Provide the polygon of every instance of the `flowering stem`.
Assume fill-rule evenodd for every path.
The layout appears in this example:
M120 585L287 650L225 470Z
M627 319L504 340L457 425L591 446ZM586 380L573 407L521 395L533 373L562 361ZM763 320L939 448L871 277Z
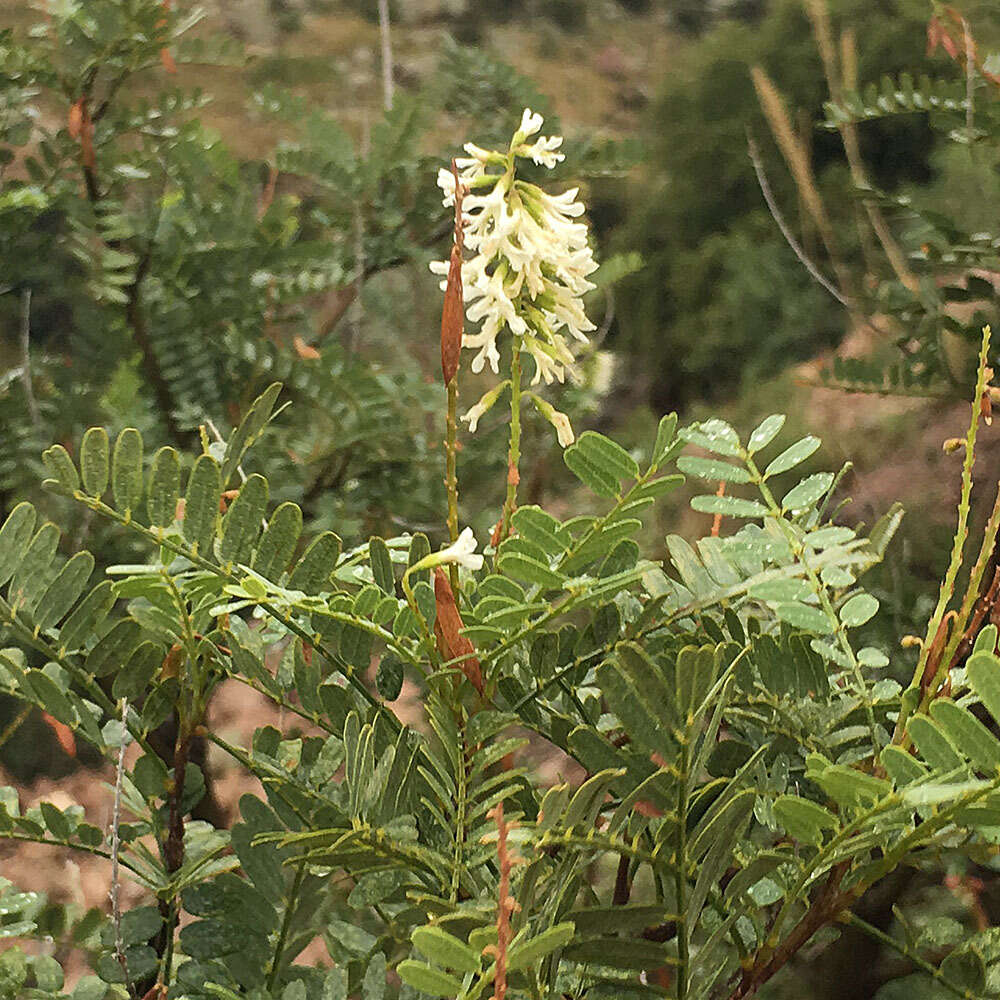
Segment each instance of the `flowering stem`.
M450 543L455 543L459 537L458 521L457 441L457 423L456 419L458 390L457 375L447 384L447 413L445 449L446 455L446 484L448 499L448 507L447 524ZM458 594L458 565L453 563L450 567L450 580L453 593Z
M498 543L510 534L511 527L510 522L516 507L516 497L519 478L520 439L521 435L520 415L521 397L521 363L519 338L513 337L511 373L511 416L507 478L507 491L498 534Z

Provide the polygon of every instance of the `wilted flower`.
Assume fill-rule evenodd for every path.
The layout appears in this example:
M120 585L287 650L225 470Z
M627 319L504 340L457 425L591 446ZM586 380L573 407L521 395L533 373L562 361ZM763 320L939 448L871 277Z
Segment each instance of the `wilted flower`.
M558 441L561 447L565 448L574 443L575 437L568 415L556 409L547 401L533 393L530 396L531 401L540 414L551 424L556 431Z
M459 418L468 423L470 432L475 433L479 421L493 406L509 382L506 380L484 394L479 401Z
M459 181L470 192L463 197L464 244L475 255L461 265L467 320L482 324L478 332L464 334L462 346L478 350L471 369L479 373L487 361L495 373L499 371L498 335L505 326L521 340L521 345L535 360L534 383L562 381L574 358L566 336L586 343L586 332L595 329L582 308L581 296L595 285L586 278L596 269L584 222L575 221L585 212L576 188L554 196L516 177L516 158L525 158L551 169L562 157L560 136L540 136L529 142L541 129L543 118L527 109L506 153L485 150L471 143L464 146L469 157L458 159ZM454 204L455 176L442 168L437 178L447 207ZM433 273L447 275L447 261L431 263Z

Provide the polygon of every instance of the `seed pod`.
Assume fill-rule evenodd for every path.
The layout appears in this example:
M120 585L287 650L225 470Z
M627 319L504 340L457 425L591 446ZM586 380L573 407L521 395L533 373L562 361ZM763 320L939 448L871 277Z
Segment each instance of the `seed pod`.
M67 125L69 135L74 140L79 141L82 131L84 98L81 98L72 104L69 110Z
M434 587L436 606L436 614L434 630L439 653L446 662L465 657L456 664L479 694L483 693L484 687L480 664L471 640L462 633L463 623L446 572L437 568L434 573Z
M442 372L445 385L449 385L458 371L463 332L464 316L462 277L462 262L459 247L454 245L451 252L441 323L441 352Z
M459 178L457 164L453 158L452 169L455 181L454 203L455 215L453 245L450 256L441 324L441 354L443 379L446 386L450 384L458 371L464 324L464 301L462 281L463 224L462 201L464 190Z

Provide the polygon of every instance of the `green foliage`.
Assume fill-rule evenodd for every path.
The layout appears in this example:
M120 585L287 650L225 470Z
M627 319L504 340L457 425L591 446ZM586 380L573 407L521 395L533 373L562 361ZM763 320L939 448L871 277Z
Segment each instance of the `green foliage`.
M28 429L4 440L0 471L11 499L0 527L0 695L65 727L115 771L110 832L65 799L24 807L15 788L0 789L0 838L88 854L109 864L115 905L127 878L144 901L107 921L0 880L0 937L31 941L0 954L0 996L119 1000L165 986L170 1000L382 1000L386 998L751 997L818 935L846 922L906 959L895 988L980 998L1000 997L998 935L914 924L918 909L900 908L891 934L862 920L853 907L902 868L936 875L944 864L994 864L1000 827L1000 658L980 590L1000 524L992 517L962 600L951 600L963 558L980 399L986 388L989 333L983 339L953 558L912 678L905 652L870 640L882 609L864 576L881 562L903 516L895 506L869 528L838 519L841 474L814 469L818 437L783 438L784 416L770 415L746 436L719 418L685 425L665 416L641 449L588 429L563 452L576 492L558 510L516 502L517 455L508 463L509 517L479 557L459 540L442 550L403 523L442 520L437 470L425 450L440 430L439 401L409 358L381 365L311 323L313 295L342 296L413 261L447 231L421 142L434 133L436 109L476 114L501 134L528 87L505 67L450 48L464 91L443 71L376 122L368 144L357 144L332 116L293 94L262 86L254 105L288 127L267 162L289 185L268 187L194 117L201 97L132 86L184 60L209 58L192 18L153 1L57 5L29 45L3 35L4 140L23 151L24 175L2 177L0 238L10 256L18 306L65 312L70 372L48 339L0 384L0 406L28 405ZM244 747L212 727L212 700L226 681L247 686L281 709L280 726L261 726ZM194 817L212 782L202 743L259 782L228 829ZM651 514L688 477L705 485L690 506L716 520L707 537L649 545ZM847 100L829 113L871 117L920 106L905 94ZM542 781L532 765L541 746L573 763L572 780ZM802 19L780 3L760 35L764 50ZM67 992L59 959L81 948L93 972ZM679 204L672 233L690 255L701 238ZM120 349L130 357L111 374L87 362ZM626 257L611 261L605 280L643 273ZM743 233L750 271L769 254ZM329 969L303 955L314 942L325 948ZM467 503L477 519L496 514L491 503Z
M859 271L865 266L856 226L856 201L836 138L822 129L829 93L805 6L800 0L780 0L767 4L758 19L718 21L691 44L681 48L647 116L646 167L641 180L623 194L629 219L618 228L622 247L642 252L645 267L624 282L628 292L619 299L618 341L637 359L635 378L654 370L653 403L661 407L683 405L694 399L722 398L741 385L752 385L792 361L808 359L839 341L845 324L841 307L810 278L768 214L747 151L747 130L760 142L769 132L749 79L751 66L762 64L783 95L795 128L803 137L842 255ZM920 58L925 46L927 5L901 0L874 6L848 0L830 0L835 45L844 29L856 33L858 74L862 81L904 71L940 73L940 67ZM928 179L932 137L924 119L911 115L871 121L861 136L872 185L890 191ZM769 145L762 155L769 183L799 242L814 256L820 241L788 178L786 166ZM869 310L882 313L884 295Z
M0 563L6 567L0 681L5 692L47 711L111 758L123 739L142 751L122 782L121 866L166 906L170 947L164 950L160 909L129 910L119 933L131 982L163 977L180 997L392 995L387 968L420 996L488 997L500 972L497 913L502 891L516 901L502 953L511 995L659 995L638 974L668 967L678 996L709 996L744 965L745 984L767 969L763 949L815 913L832 883L843 908L902 864L922 866L944 851L986 858L1000 822L999 660L985 635L950 694L909 719L910 756L891 733L904 693L881 674L889 658L853 638L879 608L857 581L882 555L901 518L894 510L865 536L829 518L835 476L798 473L819 440L780 441L783 417L770 416L745 440L720 419L683 427L666 417L644 457L590 431L565 453L568 468L604 500L605 514L561 520L533 505L520 508L491 568L463 575L459 606L484 679L480 695L431 639L436 602L415 564L430 557L422 537L374 538L346 549L334 533L320 533L298 556L299 509L287 501L274 507L264 475L247 476L219 514L224 469L251 459L279 399L269 388L224 445L179 460L164 451L147 479L135 476L144 447L138 431L124 430L113 448L99 431L88 431L82 470L62 451L45 486L134 536L147 555L94 585L89 555L56 556L57 529L21 503L0 527ZM265 727L243 748L210 731L207 738L261 781L266 798L243 797L240 822L227 832L187 819L176 855L177 821L205 791L201 771L189 763L181 786L148 742L168 711L179 713L178 747L203 723L214 689L227 677L253 687L313 727L309 737ZM671 465L694 477L728 482L729 492L695 497L691 505L733 521L732 530L691 545L671 535L666 566L641 558L634 538L644 513L681 481ZM22 815L12 789L4 797L4 835L109 855L109 844L78 807L39 806ZM587 780L540 788L525 767L503 763L525 746L525 730L554 745L581 764ZM934 973L941 983L982 995L996 949L965 942ZM40 961L5 957L5 975L45 997L61 996L58 970ZM405 673L424 691L427 730L403 725L389 707ZM295 962L304 944L322 936L336 968L327 973ZM125 978L107 934L95 968L110 989ZM28 894L6 908L19 935L29 932L39 902ZM613 894L587 873L618 865ZM518 857L505 863L497 842L509 832ZM363 676L372 658L382 660L375 692ZM897 943L923 969L920 946Z

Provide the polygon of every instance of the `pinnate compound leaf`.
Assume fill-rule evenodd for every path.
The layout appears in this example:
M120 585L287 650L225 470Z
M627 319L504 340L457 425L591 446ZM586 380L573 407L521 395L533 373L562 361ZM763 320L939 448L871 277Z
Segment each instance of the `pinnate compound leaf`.
M77 553L66 562L55 578L49 585L40 599L34 615L36 625L40 628L44 629L56 624L74 605L82 593L92 573L94 566L94 557L86 550Z
M370 565L376 585L385 593L390 595L395 593L395 580L391 558L388 547L382 538L376 536L369 539L369 553Z
M679 436L688 443L702 448L713 453L736 458L741 457L741 451L739 437L735 430L727 423L719 419L713 419L693 425L680 431Z
M840 610L840 620L846 627L857 627L866 623L876 614L879 608L879 601L868 593L860 593L849 599Z
M807 477L802 480L785 495L782 501L782 507L787 510L797 512L805 510L813 506L827 491L833 482L834 476L830 473L819 473Z
M499 560L499 567L501 571L515 578L530 584L536 584L546 589L561 588L565 580L564 576L543 563L519 551L505 551Z
M769 513L768 508L758 501L723 495L700 495L691 499L691 507L698 512L709 514L746 518L762 518Z
M597 495L612 499L617 495L619 488L618 479L603 464L595 463L590 453L585 449L581 449L578 442L563 451L564 462L567 466L581 482Z
M113 681L112 694L116 699L121 698L135 699L145 692L164 657L164 648L156 643L145 641L136 647Z
M574 938L575 928L573 922L565 922L553 926L529 939L514 943L508 951L508 970L513 971L526 968L535 968L544 957L568 944Z
M821 609L798 602L789 602L776 605L775 613L779 619L797 628L824 635L833 633L834 628L827 616Z
M632 939L607 936L591 938L573 942L563 952L566 959L577 963L594 965L630 971L640 971L662 967L670 962L671 956L665 946L656 942L636 938Z
M945 732L953 744L975 764L987 773L997 773L1000 769L1000 741L970 712L948 699L940 698L934 701L930 708L930 716Z
M63 650L70 651L78 648L94 633L110 611L115 601L112 581L104 580L95 587L77 606L65 621L60 631L59 642Z
M282 387L281 383L275 382L270 385L252 404L238 427L229 439L223 459L221 472L223 483L227 483L239 465L245 453L264 429L270 419L273 408Z
M662 417L659 423L653 450L651 467L657 468L667 460L668 454L675 446L677 419L677 413L672 413Z

